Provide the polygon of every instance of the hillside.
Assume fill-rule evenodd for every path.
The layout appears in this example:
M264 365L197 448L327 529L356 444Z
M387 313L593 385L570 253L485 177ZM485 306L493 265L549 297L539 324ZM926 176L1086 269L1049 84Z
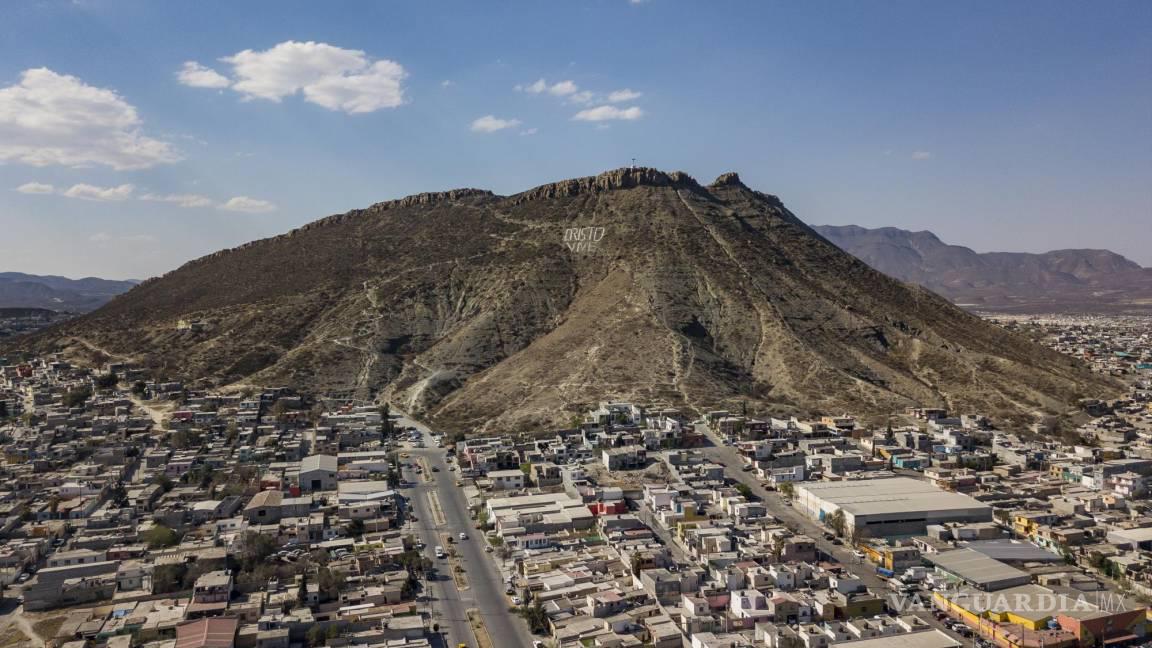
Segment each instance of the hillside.
M622 169L591 177L563 181L505 197L474 189L417 195L326 218L285 234L205 257L143 284L93 313L32 336L24 346L91 355L94 349L151 365L160 373L218 385L279 385L366 398L380 395L451 428L529 428L566 422L582 407L605 397L668 403L690 408L734 407L739 400L778 411L890 412L914 403L1014 414L1061 410L1079 396L1109 394L1113 384L1087 374L1079 364L980 320L928 291L890 279L827 242L790 213L776 197L753 191L729 173L707 187L682 174L646 169ZM200 320L200 330L177 330L179 320Z
M890 227L873 229L849 226L814 226L815 230L833 243L885 274L924 286L961 304L993 310L1024 312L1152 312L1152 269L1146 269L1119 254L1106 250L1084 249L1057 250L1039 254L1004 252L978 253L966 247L945 244L933 233L926 231L913 232Z
M61 312L87 312L102 306L115 296L130 290L138 282L109 280L91 277L79 279L70 279L65 277L33 275L15 272L0 272L0 308L40 308Z

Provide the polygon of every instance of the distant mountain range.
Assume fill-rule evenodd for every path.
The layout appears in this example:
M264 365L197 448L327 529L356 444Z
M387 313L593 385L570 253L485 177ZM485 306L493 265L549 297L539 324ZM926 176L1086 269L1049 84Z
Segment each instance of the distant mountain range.
M882 416L916 404L986 412L999 418L1062 411L1081 397L1114 395L1118 385L1089 373L1085 365L963 311L931 291L886 277L815 234L775 197L750 189L730 173L705 186L685 174L625 168L590 177L567 179L506 197L473 188L417 195L318 220L285 234L212 254L144 283L98 310L9 343L31 351L62 351L84 363L120 357L204 386L284 385L316 393L386 399L451 431L542 430L569 424L573 416L602 400L619 399L698 412L745 405L766 412L848 411Z
M967 247L946 244L930 231L910 231L889 227L870 229L853 225L825 226L813 228L832 243L889 276L921 285L966 307L1011 312L1152 312L1152 270L1108 250L1086 249L1057 250L1038 254L1010 252L978 253Z
M59 312L88 312L100 307L114 297L131 289L140 282L132 280L109 280L92 277L73 279L57 276L43 276L12 272L0 272L0 308L41 308Z

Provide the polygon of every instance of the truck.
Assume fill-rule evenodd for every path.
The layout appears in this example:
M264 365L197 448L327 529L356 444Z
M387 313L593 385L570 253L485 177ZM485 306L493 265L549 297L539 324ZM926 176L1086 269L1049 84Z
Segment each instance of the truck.
M882 567L876 567L876 574L882 577L887 578L891 578L896 574L893 570Z

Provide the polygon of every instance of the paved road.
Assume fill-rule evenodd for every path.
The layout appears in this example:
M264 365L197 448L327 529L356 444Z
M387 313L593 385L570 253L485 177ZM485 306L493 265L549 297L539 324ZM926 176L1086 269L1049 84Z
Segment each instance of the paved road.
M839 562L850 567L866 586L875 593L890 599L894 596L886 581L877 575L873 565L856 557L849 548L843 545L835 545L824 539L825 528L784 502L778 493L769 491L764 488L754 473L739 470L744 464L739 452L734 447L725 445L718 437L705 427L697 426L705 430L705 435L712 445L702 448L703 453L714 462L724 466L726 476L746 485L762 500L770 514L790 528L813 538L818 550L834 558ZM964 641L948 630L929 611L913 612L916 616L960 642Z
M490 555L484 551L485 541L471 519L463 492L455 486L456 473L448 471L444 448L405 448L411 459L423 459L427 466L439 471L425 473L435 478L432 482L422 482L414 472L407 473L408 480L417 483L415 487L405 491L416 509L419 520L417 525L430 553L435 545L443 545L439 535L446 533L457 539L460 532L467 534L468 539L454 543L459 561L465 570L469 587L462 591L457 590L446 560L435 561L442 579L433 584L433 588L443 600L434 600L436 617L441 618L441 628L447 623L451 637L448 646L454 646L460 642L475 646L464 612L471 607L479 609L496 648L513 647L530 648L534 643L525 621L508 610L511 604L505 593L501 575ZM446 521L445 525L437 527L427 496L433 491L437 496ZM432 431L426 426L401 414L397 425L415 427L424 433L426 443ZM463 627L458 627L459 619L463 619ZM467 638L460 639L464 631Z

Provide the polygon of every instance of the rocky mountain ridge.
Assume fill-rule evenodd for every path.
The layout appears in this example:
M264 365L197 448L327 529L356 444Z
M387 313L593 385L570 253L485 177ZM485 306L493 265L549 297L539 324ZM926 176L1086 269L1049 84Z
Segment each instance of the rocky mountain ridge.
M736 174L725 174L706 187L680 172L625 168L590 177L559 181L506 197L475 189L423 194L325 218L282 235L206 256L133 290L98 311L28 338L22 345L33 350L61 350L79 357L104 354L148 364L159 374L210 386L281 385L361 399L384 398L447 427L469 431L540 428L568 424L573 414L601 399L625 399L692 410L735 406L738 401L773 412L891 412L916 403L1023 416L1060 410L1080 396L1103 395L1116 387L1078 364L968 314L930 292L890 279L833 246L797 219L777 198L745 187ZM571 231L597 231L598 236L580 246L565 245ZM196 330L179 329L181 320L202 322Z

